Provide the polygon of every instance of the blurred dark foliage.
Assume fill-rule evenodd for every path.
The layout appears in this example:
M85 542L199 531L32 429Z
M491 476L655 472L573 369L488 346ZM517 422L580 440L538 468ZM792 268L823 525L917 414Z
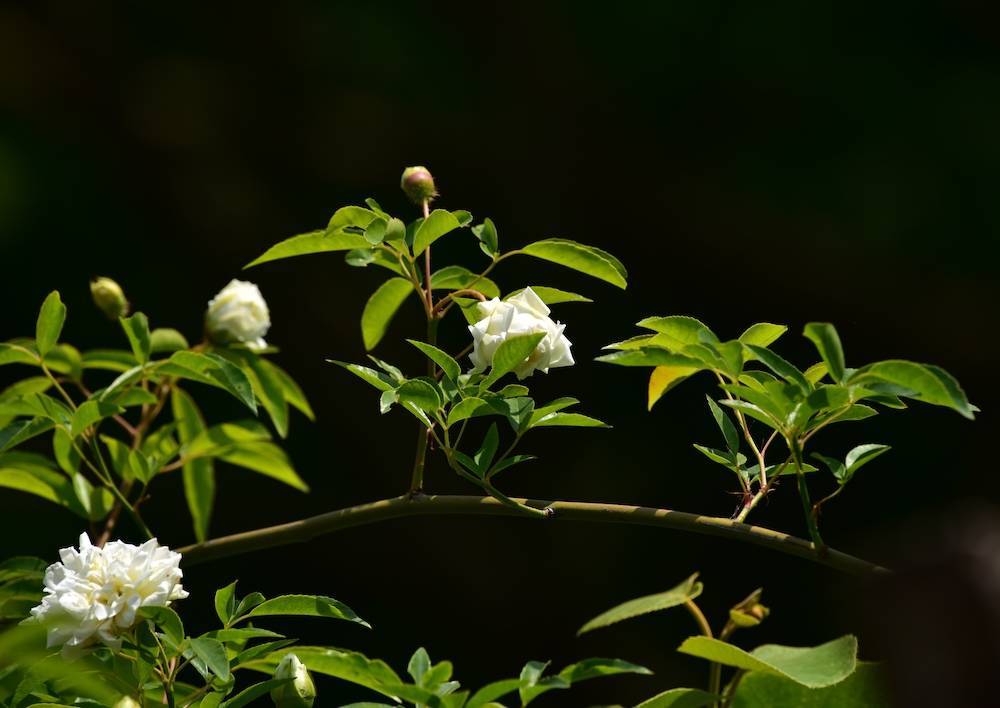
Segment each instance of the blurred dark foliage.
M496 276L508 289L538 282L593 294L598 304L559 306L580 366L531 380L538 398L571 393L616 427L606 432L554 431L526 445L543 459L503 480L512 493L651 504L727 516L735 505L729 478L689 447L717 436L703 401L709 380L687 382L647 414L644 409L645 374L588 363L603 344L633 334L632 322L648 314L691 313L730 337L758 319L788 323L793 330L777 348L799 362L813 356L800 327L813 318L837 323L851 364L903 356L940 364L956 375L984 412L975 423L923 406L831 432L819 444L832 455L865 441L893 444L824 515L825 537L838 548L887 563L899 556L899 529L963 499L999 500L996 472L997 237L1000 232L1000 41L992 14L972 3L771 2L765 3L673 2L627 3L35 3L0 8L0 230L4 337L31 333L37 305L55 287L71 308L66 336L84 349L124 339L88 302L88 276L115 276L152 322L198 336L205 301L274 240L324 225L335 207L374 195L392 212L414 215L395 184L403 165L428 164L443 194L441 205L493 217L507 246L557 234L608 248L629 266L632 284L626 294L544 263L509 263ZM861 609L872 601L867 584L804 561L714 539L632 528L451 518L403 520L190 570L189 625L208 626L213 589L238 576L243 590L321 592L346 600L376 628L289 622L283 628L306 641L353 647L402 666L421 642L435 658L453 658L467 686L515 673L525 659L614 655L649 665L658 675L595 682L578 693L547 698L551 705L633 701L670 685L703 685L705 666L672 650L695 627L679 612L573 638L583 621L621 600L669 587L695 570L703 572L706 611L721 621L727 607L761 584L773 615L742 642L818 643L847 632L860 632L864 658L895 657L888 632L919 633L926 617L882 623L863 624ZM250 272L270 302L280 362L305 384L320 418L314 426L296 418L287 447L315 491L307 497L235 469L222 472L214 534L225 534L399 493L409 477L413 423L400 413L381 418L372 391L322 359L362 359L358 315L377 277L329 255L272 264ZM78 521L31 497L0 494L0 555L31 553L50 558L79 534ZM179 480L170 479L149 506L149 522L171 546L191 541ZM924 662L945 654L964 667L984 644L984 626L963 620L935 644L918 643ZM757 523L802 534L794 486L786 485L752 518ZM956 600L945 558L937 568L915 569L927 614ZM434 248L436 261L482 262L473 243L454 238ZM468 489L435 459L429 470L430 489L452 493ZM380 356L416 368L421 358L404 344L387 343ZM393 328L392 339L420 334L415 303ZM361 696L327 682L320 687L329 702ZM466 336L455 322L442 335L457 350ZM208 410L216 418L236 412L220 398Z

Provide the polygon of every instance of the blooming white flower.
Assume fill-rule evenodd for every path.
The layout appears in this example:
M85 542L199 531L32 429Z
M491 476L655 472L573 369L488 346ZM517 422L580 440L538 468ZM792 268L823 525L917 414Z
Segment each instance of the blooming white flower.
M136 623L138 609L145 607L163 607L188 595L181 585L182 572L179 567L181 555L162 546L154 539L137 546L118 541L108 543L102 548L93 545L85 532L79 538L79 550L71 547L59 550L61 561L47 567L44 579L44 595L40 604L31 610L32 615L48 627L47 643L49 647L62 645L63 655L72 658L99 641L117 651L122 641L122 635Z
M549 316L550 310L529 286L521 292L505 301L495 298L477 305L482 318L468 328L474 339L474 349L470 356L475 372L480 372L491 366L496 350L508 337L536 333L546 333L544 337L530 356L513 370L519 379L524 379L538 369L545 373L551 368L570 366L575 363L570 350L572 343L562 334L565 326L553 321Z
M236 342L244 343L251 349L262 349L267 346L264 338L271 324L268 307L257 285L250 282L234 279L209 302L205 319L207 333L215 341L222 344Z

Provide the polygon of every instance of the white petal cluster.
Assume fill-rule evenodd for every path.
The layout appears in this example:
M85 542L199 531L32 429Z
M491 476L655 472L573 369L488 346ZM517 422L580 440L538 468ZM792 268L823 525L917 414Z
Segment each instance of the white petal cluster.
M213 341L221 344L237 342L245 344L249 348L259 350L266 347L265 336L271 324L268 307L257 285L250 282L234 279L209 302L205 320L207 332Z
M123 634L136 623L138 610L143 607L163 607L188 595L181 585L182 572L179 567L181 555L162 546L154 539L137 546L118 541L108 543L102 548L93 545L85 532L80 537L78 550L72 547L59 550L61 561L48 567L44 580L44 596L40 604L31 610L31 614L46 625L48 632L47 642L49 647L62 645L63 654L71 658L99 641L115 650L120 647Z
M468 328L474 339L474 349L470 356L475 372L480 372L491 366L496 350L508 337L536 333L546 333L544 337L529 357L513 370L519 379L524 379L537 369L547 374L548 369L574 365L574 360L570 351L571 343L563 334L565 326L553 321L549 316L550 310L530 287L505 301L496 298L478 304L481 319Z

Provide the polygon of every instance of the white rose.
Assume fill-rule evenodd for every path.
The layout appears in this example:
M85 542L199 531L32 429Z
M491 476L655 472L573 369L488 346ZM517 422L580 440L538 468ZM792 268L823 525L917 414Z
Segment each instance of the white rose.
M32 615L48 627L47 643L49 647L61 645L64 656L71 658L80 654L91 645L100 642L116 650L121 647L122 635L135 625L138 610L143 607L163 607L188 595L181 585L180 554L161 546L153 539L137 546L118 541L111 542L100 548L93 545L85 532L79 538L79 550L71 547L59 550L61 561L48 567L44 580L44 595L40 604L31 610Z
M239 342L252 349L262 349L267 346L264 338L271 324L267 305L257 285L249 282L234 279L209 302L205 320L207 332L212 339L221 344Z
M531 355L514 369L518 379L524 379L538 369L545 373L551 368L570 366L575 363L570 350L571 342L562 334L565 326L553 321L549 316L550 310L530 287L505 301L495 298L477 305L482 318L468 328L474 339L474 349L470 356L475 372L481 372L492 365L493 356L501 343L511 336L541 333L546 334Z

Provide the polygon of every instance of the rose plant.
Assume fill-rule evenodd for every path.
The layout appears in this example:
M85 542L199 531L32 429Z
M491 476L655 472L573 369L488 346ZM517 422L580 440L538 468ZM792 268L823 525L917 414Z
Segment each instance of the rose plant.
M161 705L239 708L259 701L287 708L326 705L313 677L320 674L368 688L385 705L472 708L520 705L595 677L652 672L622 659L586 659L553 673L545 662L529 661L518 675L471 691L454 679L450 661L433 662L423 648L414 652L403 676L384 662L341 648L303 645L258 625L279 614L334 619L369 628L351 608L328 595L237 596L235 581L214 595L219 628L188 635L181 617L188 595L182 585L182 567L399 516L460 513L649 524L750 541L853 573L885 573L886 569L825 546L819 531L821 513L867 463L889 450L883 444L858 444L842 459L815 452L816 435L830 425L867 419L882 409L905 409L907 399L950 408L971 419L976 411L956 381L939 367L898 359L849 368L834 325L811 322L803 332L816 346L818 361L799 369L772 348L787 327L759 322L727 342L691 316L650 317L638 323L647 333L610 345L600 362L650 368L649 409L674 385L703 372L717 380L722 393L706 401L725 445L695 447L734 476L740 502L729 519L644 507L511 497L497 486L500 474L534 459L521 446L546 427L607 428L602 420L573 410L580 402L571 396L536 402L528 385L537 372L554 375L580 358L567 337L562 307L591 298L548 285L498 282L495 270L509 258L526 257L556 263L624 290L628 275L621 261L602 249L561 238L546 238L503 251L495 223L462 210L430 209L439 191L426 166L404 170L400 186L420 211L409 223L370 200L338 209L325 227L280 241L247 267L296 256L340 252L350 267L376 267L387 276L368 298L359 321L365 350L376 350L405 301L417 300L427 336L409 341L423 361L415 370L369 355L368 363L329 360L376 390L372 403L384 414L401 411L415 419L418 431L410 484L399 496L281 526L210 539L217 466L232 466L267 476L305 492L309 489L266 427L254 418L209 424L195 398L211 388L226 392L256 416L262 408L279 439L288 435L291 408L313 418L305 393L273 360L277 350L266 342L271 313L257 285L235 278L207 303L202 340L192 346L175 328L151 328L145 313L134 312L121 287L108 277L92 281L94 305L121 325L124 347L81 352L61 338L67 308L55 291L41 305L34 335L0 343L0 364L23 365L30 374L0 392L0 487L41 497L77 515L86 528L77 547L61 549L58 563L18 556L0 563L0 620L12 625L0 638L0 706L71 705L118 707ZM688 609L700 633L681 642L679 651L709 661L706 689L660 687L641 707L764 706L793 703L881 705L877 665L857 661L857 641L848 635L813 648L764 645L747 652L729 641L735 632L756 626L769 615L758 589L734 606L717 633L695 601L704 588L695 575L665 592L625 602L586 623L580 633L675 606ZM195 544L173 551L160 545L142 515L152 483L169 474L181 474ZM798 485L809 541L744 523L755 508L788 478ZM429 495L424 474L427 456L437 451L478 496ZM447 236L473 239L486 259L477 267L432 263L432 246ZM467 337L467 346L453 353L443 349L437 335L444 322ZM830 470L825 496L813 501L820 465ZM135 536L138 546L113 538Z

